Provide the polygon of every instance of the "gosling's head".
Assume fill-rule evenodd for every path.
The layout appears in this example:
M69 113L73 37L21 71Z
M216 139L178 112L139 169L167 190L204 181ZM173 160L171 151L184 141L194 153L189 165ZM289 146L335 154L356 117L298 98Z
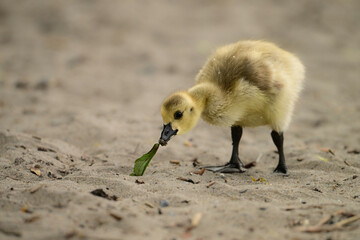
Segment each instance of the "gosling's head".
M189 131L195 126L199 119L200 115L197 110L194 102L190 95L186 92L176 92L165 99L161 107L161 112L163 120L164 126L159 142L163 146L167 144L167 143L173 135L179 134L183 134Z

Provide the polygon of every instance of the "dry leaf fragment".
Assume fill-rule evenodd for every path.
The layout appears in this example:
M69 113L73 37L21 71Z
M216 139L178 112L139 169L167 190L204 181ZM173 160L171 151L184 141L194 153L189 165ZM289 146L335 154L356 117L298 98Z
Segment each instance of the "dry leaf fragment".
M171 160L169 161L171 164L180 165L180 161L176 160Z
M22 209L20 211L24 213L32 213L31 209L30 211L28 207L29 206L24 205Z
M346 153L353 154L360 154L360 151L355 149L350 151L349 151Z
M64 235L65 239L70 239L76 236L77 234L78 236L78 234L76 230L71 230L73 231L68 232Z
M341 212L339 213L343 216L347 217L351 217L355 216L355 214L350 212L344 212L344 210L340 210Z
M179 180L187 182L194 184L200 183L198 182L195 183L192 179L188 178L178 177L177 180Z
M192 217L191 221L191 225L188 227L186 229L183 235L183 239L185 235L186 237L184 238L187 238L191 236L191 235L190 231L194 228L198 226L202 217L202 213L197 213Z
M322 191L317 188L315 188L312 190L318 192L322 193Z
M262 182L266 182L267 180L263 178L259 178L258 181Z
M191 147L192 146L191 142L187 140L187 141L184 142L184 145L187 147Z
M30 193L34 193L43 187L43 184L41 184L35 187L30 190Z
M255 161L251 161L253 162L250 162L244 165L244 168L248 169L256 166L256 162Z
M32 167L31 166L30 171L38 176L41 176L41 170L38 168Z
M320 151L329 153L333 155L335 155L335 153L329 148L319 148Z
M267 180L261 177L257 179L255 179L255 178L251 176L252 181L257 182L267 182Z
M95 162L94 159L92 159L90 164L87 166L91 166L94 165Z
M41 141L41 137L35 136L33 136L31 137L37 140Z
M36 149L39 151L48 152L54 152L55 154L56 151L50 148L40 146Z
M118 198L118 197L114 195L112 196L111 196L106 193L101 189L97 189L90 192L93 195L104 198L109 199L107 200L112 200L116 201Z
M193 217L191 221L191 227L190 225L191 229L192 229L198 226L202 217L202 213L196 213Z
M150 202L146 202L144 203L147 207L151 208L155 208L154 205L153 206Z
M195 171L192 173L197 174L202 176L206 170L205 168L200 169L202 170Z
M26 150L26 147L23 145L15 145L16 148L21 148L25 150Z
M208 188L214 185L215 183L215 181L213 181L209 183L206 187Z
M36 215L25 219L24 222L27 223L31 223L41 218L40 217L39 215Z
M111 212L109 212L109 215L114 218L114 219L118 221L122 220L122 217L115 213Z
M140 179L136 179L135 182L135 183L140 184L145 184L145 182L144 181Z

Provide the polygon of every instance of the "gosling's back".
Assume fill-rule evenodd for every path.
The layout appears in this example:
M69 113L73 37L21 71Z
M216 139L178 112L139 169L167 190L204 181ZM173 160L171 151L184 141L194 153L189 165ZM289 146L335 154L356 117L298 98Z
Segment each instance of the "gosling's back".
M208 82L212 82L223 91L224 97L228 99L228 107L224 107L224 113L229 114L237 114L241 112L241 115L236 116L238 119L236 124L244 126L249 126L270 125L274 130L282 131L286 129L290 121L295 102L302 88L304 76L304 67L296 56L282 49L271 43L260 41L242 41L219 48L214 55L209 58L197 76L197 83Z

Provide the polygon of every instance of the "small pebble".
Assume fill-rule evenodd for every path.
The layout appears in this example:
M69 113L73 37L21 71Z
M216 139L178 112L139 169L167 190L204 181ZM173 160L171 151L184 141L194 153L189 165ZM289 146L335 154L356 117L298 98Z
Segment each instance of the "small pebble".
M43 79L39 81L39 83L38 81L34 87L37 90L47 90L49 86L49 80L47 79Z
M169 206L169 202L166 200L160 200L160 206L163 207L168 207Z
M240 191L240 194L245 193L249 190L247 189L243 189L245 190Z
M27 81L22 80L18 80L15 84L15 88L22 89L27 89L29 84L28 83Z

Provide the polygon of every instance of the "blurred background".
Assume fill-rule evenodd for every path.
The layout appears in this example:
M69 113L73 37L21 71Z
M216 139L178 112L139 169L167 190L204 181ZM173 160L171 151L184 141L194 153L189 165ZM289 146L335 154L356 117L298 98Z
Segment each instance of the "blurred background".
M20 1L4 0L0 2L0 127L62 140L81 148L90 149L103 143L115 143L119 145L122 140L132 144L147 144L157 139L162 125L159 109L162 100L174 90L185 89L193 85L195 76L209 55L219 46L245 39L259 39L272 41L285 49L298 55L307 68L306 87L295 114L292 130L298 136L313 135L308 141L314 141L316 131L321 131L318 141L324 141L323 135L343 139L348 133L359 129L353 122L358 122L359 103L360 15L360 2L355 0L331 1L288 1L280 0L258 1L177 1L173 0L153 1L97 1L91 0L69 1ZM228 129L214 132L229 137ZM201 125L197 135L201 140L201 131L209 131Z

